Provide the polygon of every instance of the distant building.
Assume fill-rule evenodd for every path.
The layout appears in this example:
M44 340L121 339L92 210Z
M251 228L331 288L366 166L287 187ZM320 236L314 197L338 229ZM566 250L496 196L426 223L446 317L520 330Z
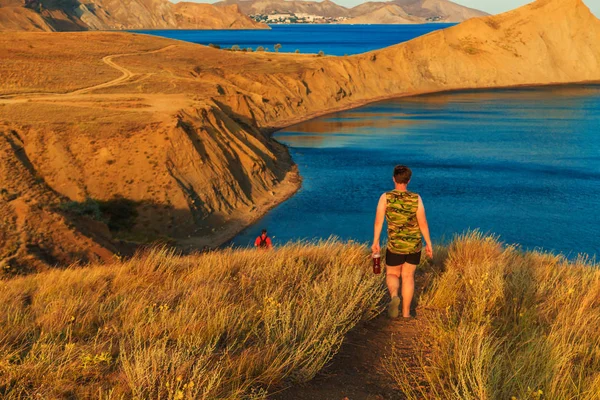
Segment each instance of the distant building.
M302 20L305 22L313 22L318 19L323 19L323 17L321 16L304 13L298 13L294 15L299 19L297 20Z
M286 14L282 13L280 14L271 14L267 15L267 22L273 22L278 23L276 22L283 23L290 23L293 18L294 18L294 14Z
M304 13L275 13L273 14L252 14L248 16L256 21L271 24L278 24L282 23L284 24L307 23L333 23L341 21L347 18L341 17L336 18Z

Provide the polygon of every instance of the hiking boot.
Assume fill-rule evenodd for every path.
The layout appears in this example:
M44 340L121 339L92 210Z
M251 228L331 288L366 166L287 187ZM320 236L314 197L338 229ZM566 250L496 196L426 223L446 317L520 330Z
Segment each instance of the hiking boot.
M399 314L400 297L396 296L392 298L392 299L388 306L388 316L393 319L397 318Z

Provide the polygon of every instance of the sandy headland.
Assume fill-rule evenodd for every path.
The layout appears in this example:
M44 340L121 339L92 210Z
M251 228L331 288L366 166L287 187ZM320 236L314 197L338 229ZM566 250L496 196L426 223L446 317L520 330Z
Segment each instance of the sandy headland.
M41 270L51 265L101 258L108 261L126 245L116 237L142 243L157 238L173 239L181 245L198 247L222 243L296 191L301 181L286 147L271 138L272 131L320 115L387 98L451 90L600 81L600 22L580 0L540 0L517 10L496 16L478 18L392 47L348 57L224 51L198 45L139 34L108 32L51 33L3 33L0 37L0 197L0 259L5 272ZM100 203L106 216L95 218L92 200ZM106 220L116 215L130 224L125 228ZM80 206L87 201L91 211Z

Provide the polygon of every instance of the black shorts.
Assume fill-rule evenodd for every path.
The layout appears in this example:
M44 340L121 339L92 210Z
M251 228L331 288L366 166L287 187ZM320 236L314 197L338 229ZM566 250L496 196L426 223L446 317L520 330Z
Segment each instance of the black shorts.
M393 253L388 249L386 252L386 259L385 261L387 266L391 267L395 267L400 266L407 263L414 265L419 265L421 258L421 251L416 253L406 254L397 254Z

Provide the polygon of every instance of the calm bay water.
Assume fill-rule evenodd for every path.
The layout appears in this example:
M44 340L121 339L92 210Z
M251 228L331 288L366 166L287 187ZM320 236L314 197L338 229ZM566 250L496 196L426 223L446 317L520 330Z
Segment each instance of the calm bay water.
M270 30L140 30L135 32L144 33L196 43L207 45L211 43L228 48L234 45L238 45L243 48L251 47L255 49L259 46L268 47L272 52L274 45L278 43L282 45L281 52L294 52L297 48L302 53L317 53L322 50L329 55L357 54L385 47L410 40L419 36L454 25L441 23L412 25L347 25L325 24L308 24L272 25Z
M587 85L564 87L503 90L432 95L386 101L312 120L281 131L274 137L288 146L304 180L302 190L234 239L233 245L249 245L264 226L268 228L276 244L298 239L326 238L332 235L364 242L372 241L372 226L376 204L382 192L393 189L391 174L394 165L401 163L411 166L414 174L410 189L421 194L425 203L433 239L439 241L470 229L497 234L504 242L520 244L526 248L541 248L574 256L579 252L599 256L600 250L600 86Z

